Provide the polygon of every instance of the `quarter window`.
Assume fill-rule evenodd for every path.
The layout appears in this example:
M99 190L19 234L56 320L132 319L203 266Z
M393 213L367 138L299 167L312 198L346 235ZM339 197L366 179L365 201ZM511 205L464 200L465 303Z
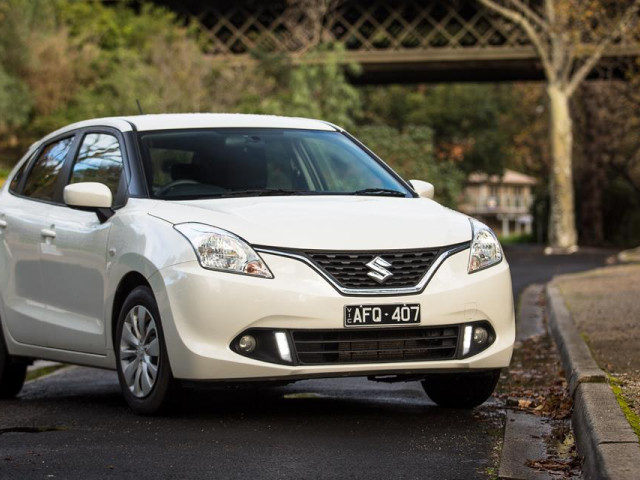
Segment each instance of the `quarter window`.
M71 147L73 140L72 136L46 146L39 156L28 175L24 186L23 195L31 198L48 201L53 201L57 182L62 167Z
M108 186L115 197L120 181L123 166L123 162L121 150L118 140L115 136L107 134L95 134L87 134L84 138L73 169L70 183L89 182L97 182L102 183Z
M9 190L13 193L17 193L21 180L23 177L28 165L30 164L32 159L34 155L32 154L29 159L26 160L22 165L11 181L9 186Z

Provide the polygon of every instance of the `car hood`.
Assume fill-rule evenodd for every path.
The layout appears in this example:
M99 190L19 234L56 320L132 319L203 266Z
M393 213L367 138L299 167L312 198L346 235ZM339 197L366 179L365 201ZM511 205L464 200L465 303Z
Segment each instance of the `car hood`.
M471 229L468 217L445 207L429 199L418 198L367 197L361 196L283 196L279 197L253 197L184 201L159 201L150 209L149 214L174 224L193 222L208 224L234 233L253 245L302 249L339 250L374 250L437 247L465 242L471 240Z

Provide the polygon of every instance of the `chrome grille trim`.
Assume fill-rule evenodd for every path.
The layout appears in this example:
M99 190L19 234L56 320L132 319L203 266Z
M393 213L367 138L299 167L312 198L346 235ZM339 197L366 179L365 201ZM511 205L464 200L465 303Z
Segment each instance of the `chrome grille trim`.
M347 296L387 296L408 295L420 293L424 290L435 273L444 261L451 256L466 250L470 248L470 242L464 243L441 248L439 253L425 274L415 286L390 288L381 287L373 288L346 288L342 286L312 260L300 250L290 250L274 247L252 246L256 252L281 256L294 259L305 263L315 270L341 294Z
M436 258L441 248L415 250L342 252L326 251L305 251L304 254L308 257L336 281L343 288L361 289L382 287L387 288L407 288L415 286L419 282ZM383 276L382 280L374 278Z

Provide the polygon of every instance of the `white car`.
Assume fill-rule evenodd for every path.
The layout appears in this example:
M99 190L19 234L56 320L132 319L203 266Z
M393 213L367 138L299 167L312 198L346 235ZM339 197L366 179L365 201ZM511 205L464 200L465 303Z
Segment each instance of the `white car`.
M185 382L291 381L327 377L362 376L385 381L421 381L428 396L440 406L469 408L481 404L492 394L501 370L510 363L515 335L513 300L509 268L495 234L484 224L435 203L431 184L413 180L408 183L342 128L319 120L254 115L176 114L98 119L77 123L54 132L33 145L8 178L0 194L0 396L15 397L24 383L26 365L36 358L117 370L124 397L135 412L152 414L169 404L174 387Z

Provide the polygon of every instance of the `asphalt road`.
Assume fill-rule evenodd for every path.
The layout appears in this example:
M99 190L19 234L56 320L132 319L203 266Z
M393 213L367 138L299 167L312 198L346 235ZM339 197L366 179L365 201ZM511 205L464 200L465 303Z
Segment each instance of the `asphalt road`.
M132 478L140 479L185 478L273 478L462 479L489 478L497 464L496 449L501 444L504 415L496 399L471 412L440 409L430 402L418 383L382 384L360 379L338 379L305 381L283 387L263 388L192 390L183 394L177 407L171 415L157 418L137 417L129 411L120 395L115 372L73 367L26 385L18 400L0 401L0 479L61 478L65 479ZM506 251L514 277L514 292L518 293L529 283L541 283L557 273L582 270L602 265L607 256L601 252L562 257L542 257L539 249L518 247Z
M517 298L524 288L528 285L535 283L543 284L549 281L556 275L566 273L573 273L605 266L608 257L614 256L615 252L611 250L591 249L585 248L571 255L544 255L542 247L526 245L516 245L505 248L505 254L511 268L514 296Z

